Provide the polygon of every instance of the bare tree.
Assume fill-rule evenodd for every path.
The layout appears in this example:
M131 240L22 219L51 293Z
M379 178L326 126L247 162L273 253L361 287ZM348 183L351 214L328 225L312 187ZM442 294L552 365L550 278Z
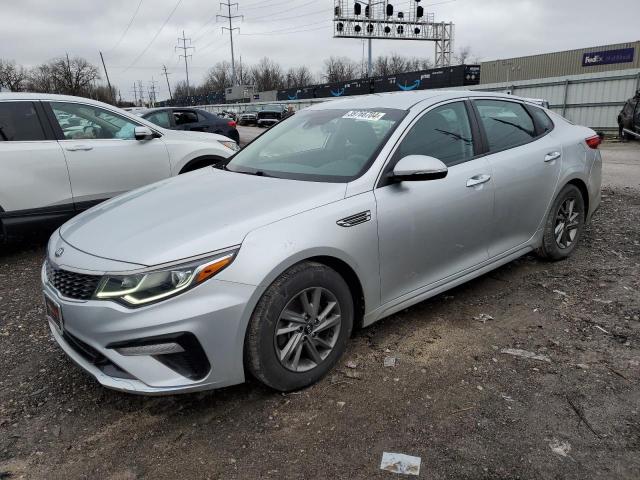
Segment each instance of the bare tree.
M208 92L220 91L232 86L232 72L231 63L227 61L223 61L216 64L207 72L202 88Z
M44 69L50 74L54 92L71 95L86 95L90 93L93 87L94 82L100 78L98 68L90 63L86 59L79 57L75 57L71 59L67 56L55 59L49 62Z
M7 88L12 91L21 91L25 89L27 82L28 74L24 66L18 65L13 61L9 61L0 59L0 86Z
M347 57L335 57L333 56L325 60L325 67L323 75L324 79L329 83L345 81L355 79L359 70L358 65L353 61Z
M263 57L259 62L259 63L251 68L251 75L256 91L263 91L276 90L282 88L285 84L284 76L280 65L276 63L267 57Z
M458 53L454 57L454 61L458 64L462 65L467 64L473 64L478 63L479 60L477 56L474 55L470 46L464 46L458 49Z
M307 67L303 65L297 68L290 68L287 72L285 78L286 88L302 87L310 86L313 82L313 75Z

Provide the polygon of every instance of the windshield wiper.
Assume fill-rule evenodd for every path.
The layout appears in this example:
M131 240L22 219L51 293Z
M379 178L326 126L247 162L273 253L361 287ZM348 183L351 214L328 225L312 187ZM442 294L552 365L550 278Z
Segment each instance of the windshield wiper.
M461 140L468 144L471 144L471 139L468 139L457 133L444 130L440 129L434 129L437 131L446 135L449 135L459 140Z
M525 128L521 126L511 122L493 117L489 117L493 120L497 122L509 125L526 133L531 136L535 133L529 131Z

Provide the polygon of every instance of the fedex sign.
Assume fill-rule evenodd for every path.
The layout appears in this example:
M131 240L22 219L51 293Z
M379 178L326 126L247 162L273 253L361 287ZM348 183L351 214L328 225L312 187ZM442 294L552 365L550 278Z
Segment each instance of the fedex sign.
M627 48L625 49L621 49L597 52L585 53L583 56L582 66L585 67L601 65L605 65L623 63L633 63L635 50L634 48Z

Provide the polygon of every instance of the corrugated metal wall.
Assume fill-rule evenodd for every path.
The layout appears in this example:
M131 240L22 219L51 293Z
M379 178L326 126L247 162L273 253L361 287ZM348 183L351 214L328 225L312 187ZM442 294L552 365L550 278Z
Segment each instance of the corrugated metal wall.
M481 84L487 84L568 75L589 74L640 68L640 41L628 43L601 46L515 58L495 60L481 63ZM583 66L583 54L588 53L623 49L634 48L635 52L633 62L603 65Z
M551 109L577 124L584 125L599 130L617 130L617 115L626 101L633 96L640 87L640 68L635 69L559 77L545 78L521 81L487 84L463 88L469 90L504 92L510 91L513 95L530 98L543 99L549 101Z

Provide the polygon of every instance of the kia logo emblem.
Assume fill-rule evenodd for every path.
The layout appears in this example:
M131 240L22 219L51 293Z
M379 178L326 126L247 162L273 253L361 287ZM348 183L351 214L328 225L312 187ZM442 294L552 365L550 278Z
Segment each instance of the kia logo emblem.
M55 251L55 256L56 258L61 256L64 252L64 248L62 246Z

